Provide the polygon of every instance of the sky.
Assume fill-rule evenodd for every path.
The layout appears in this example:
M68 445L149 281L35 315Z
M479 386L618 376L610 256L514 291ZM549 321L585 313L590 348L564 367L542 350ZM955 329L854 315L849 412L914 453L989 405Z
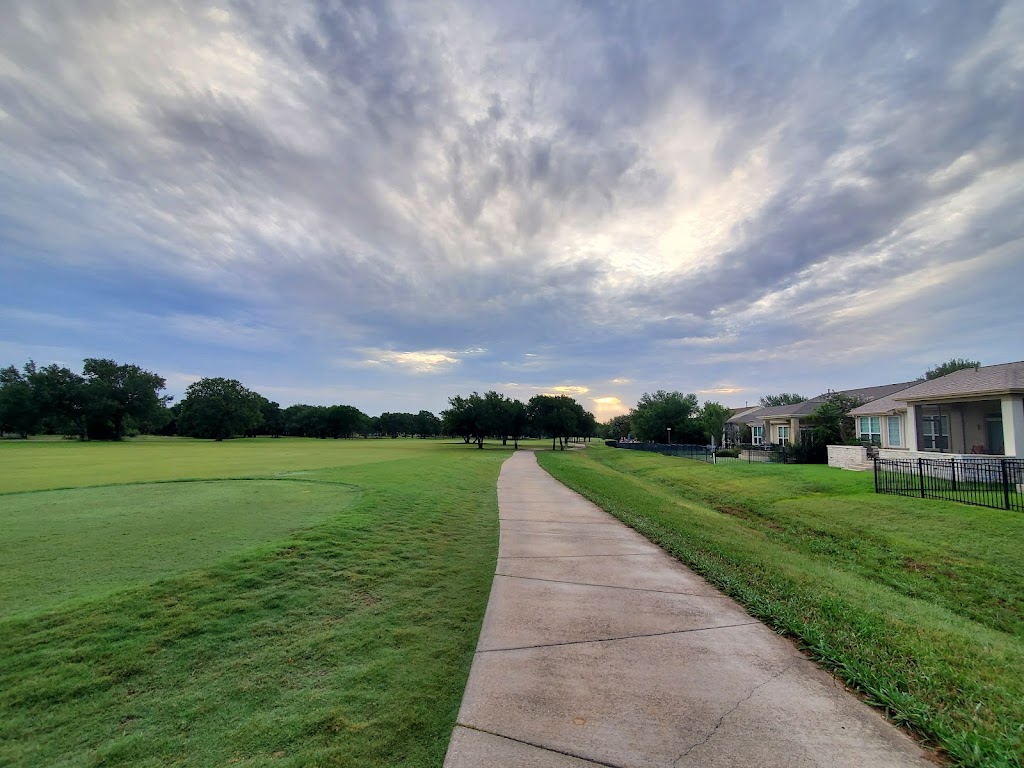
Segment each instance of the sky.
M138 364L163 376L173 396L203 376L232 377L278 403L351 404L367 412L443 410L449 396L493 389L524 401L536 393L569 393L602 421L632 407L643 393L663 389L739 407L774 392L820 392L911 380L953 356L995 363L1024 360L1024 2L673 1L657 2L321 2L244 0L217 2L5 0L0 12L0 365L58 362L79 371L86 356Z

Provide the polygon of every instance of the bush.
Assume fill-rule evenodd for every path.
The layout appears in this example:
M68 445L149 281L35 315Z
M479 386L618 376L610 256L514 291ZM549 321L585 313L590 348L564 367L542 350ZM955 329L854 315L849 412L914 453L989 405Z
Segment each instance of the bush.
M722 458L740 458L740 448L724 448L722 449L718 449L715 453L716 456Z

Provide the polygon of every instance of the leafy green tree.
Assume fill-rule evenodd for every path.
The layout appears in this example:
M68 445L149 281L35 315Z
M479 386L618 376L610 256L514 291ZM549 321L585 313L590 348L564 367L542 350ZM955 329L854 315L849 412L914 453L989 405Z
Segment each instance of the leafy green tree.
M349 405L335 405L327 408L326 413L326 422L330 436L337 438L348 438L360 432L364 427L367 416L356 407Z
M612 418L600 425L599 435L605 439L617 440L621 438L627 438L631 433L630 418L628 414L623 414Z
M556 448L556 440L562 451L570 438L583 436L591 427L586 417L587 413L575 400L565 395L534 395L527 404L527 412L530 423L538 433L552 437L552 450Z
M37 432L41 424L41 414L29 375L35 371L35 364L30 360L24 367L24 372L20 371L12 365L0 370L0 435L9 432L17 434L24 438Z
M167 420L166 407L171 398L159 394L165 387L165 379L134 364L119 364L112 360L88 358L84 361L83 372L84 383L83 390L85 412L90 436L94 439L106 439L119 440L125 435L128 423L143 432L155 431Z
M272 437L278 437L284 432L284 422L282 409L278 403L269 400L263 396L259 396L260 421L252 431L253 435L269 435Z
M187 387L178 421L180 434L200 438L220 440L244 434L259 424L261 418L260 395L248 389L236 380L221 378L204 378Z
M837 444L845 444L854 438L856 434L853 418L849 416L849 411L863 404L863 399L840 393L831 393L824 402L820 404L811 416L810 420L813 425L812 438L815 442L822 445Z
M694 393L686 394L659 390L653 394L645 393L639 400L636 407L630 412L630 423L632 431L639 439L647 441L660 441L668 439L670 428L675 442L697 442L702 440L701 426L696 418L699 414L698 399Z
M447 434L464 438L465 443L475 440L479 448L483 449L483 440L486 429L487 417L484 399L477 392L473 392L469 397L456 396L448 398L451 407L441 413L444 430Z
M413 419L413 433L424 439L435 436L441 433L442 429L441 420L431 412L426 410L420 410Z
M771 407L785 405L793 405L801 403L808 399L802 395L795 393L781 393L772 395L765 395L758 400L761 407Z
M514 442L514 450L518 450L518 441L525 434L529 424L529 418L526 404L516 399L511 399L507 405L508 427L509 433Z
M700 421L705 436L714 441L720 443L724 440L723 435L726 423L731 415L731 411L720 403L714 402L705 402L701 412Z
M52 365L31 370L28 376L44 427L52 432L68 435L77 435L83 440L88 440L87 409L87 399L84 387L85 379L64 366Z
M979 367L981 365L979 361L960 358L953 358L946 362L935 366L927 370L924 376L924 380L931 380L939 378L955 371L960 370Z

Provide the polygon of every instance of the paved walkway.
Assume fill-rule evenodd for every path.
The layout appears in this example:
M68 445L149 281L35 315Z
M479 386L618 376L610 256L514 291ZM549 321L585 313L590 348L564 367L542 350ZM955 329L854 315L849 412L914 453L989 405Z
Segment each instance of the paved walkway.
M537 464L533 452L519 451L504 463L498 483L501 530L498 566L475 658L445 764L446 768L545 768L717 766L803 767L932 766L918 747L763 624L641 536L551 478Z

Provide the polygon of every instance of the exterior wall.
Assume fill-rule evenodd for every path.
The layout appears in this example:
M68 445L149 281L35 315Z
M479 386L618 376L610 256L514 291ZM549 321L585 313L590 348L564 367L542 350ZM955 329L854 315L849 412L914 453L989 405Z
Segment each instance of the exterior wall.
M1002 397L1001 408L1004 438L1005 455L1024 458L1024 398L1019 395L1010 395Z
M867 454L865 446L851 446L827 445L828 466L846 469L853 469L860 470L867 461Z
M908 404L907 410L904 421L905 432L904 433L904 440L907 450L913 452L917 451L918 447L917 424L917 410L916 406L912 404Z
M941 453L934 451L915 451L895 449L879 449L878 453L879 458L888 459L915 459L919 458L931 460L937 460L954 458L958 460L966 460L989 461L1004 458L1000 456L977 455L971 454L949 453Z

